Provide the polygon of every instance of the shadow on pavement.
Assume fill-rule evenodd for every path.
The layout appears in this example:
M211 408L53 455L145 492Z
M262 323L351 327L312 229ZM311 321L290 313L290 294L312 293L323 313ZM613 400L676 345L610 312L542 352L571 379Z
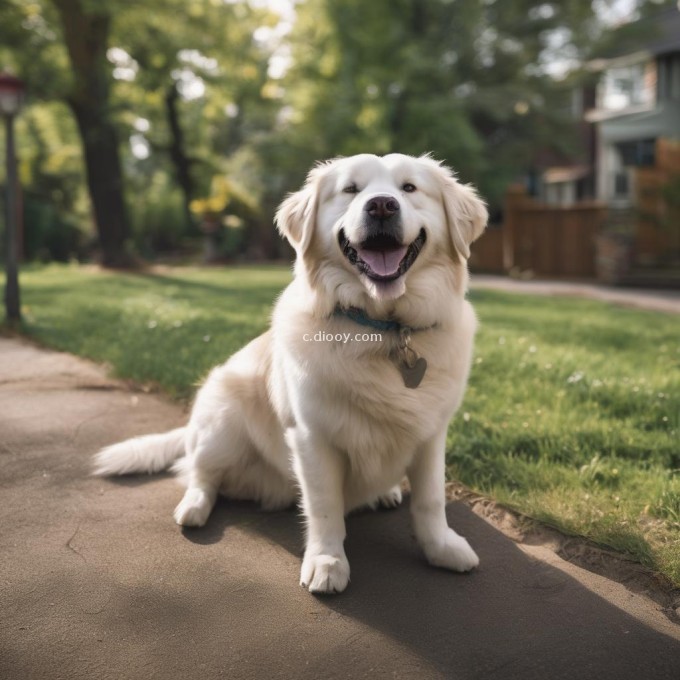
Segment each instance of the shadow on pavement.
M428 566L410 531L407 507L394 511L364 512L348 517L346 549L352 570L351 586L341 595L314 598L327 610L350 618L386 635L411 650L446 677L498 679L563 678L610 678L614 680L676 680L680 675L680 643L653 630L586 589L567 574L527 556L516 545L461 504L456 502L448 506L449 524L471 541L481 558L480 568L468 574L456 574ZM297 557L302 553L301 527L292 512L268 515L251 508L229 508L226 502L214 520L222 525L226 513L235 522L234 509L245 522L240 526L279 544ZM281 588L291 588L290 583L281 583Z

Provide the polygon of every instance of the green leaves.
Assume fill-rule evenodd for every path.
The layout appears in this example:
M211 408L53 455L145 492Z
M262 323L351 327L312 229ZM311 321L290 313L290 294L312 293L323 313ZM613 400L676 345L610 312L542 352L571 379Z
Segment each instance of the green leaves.
M477 182L486 198L497 205L508 182L530 167L537 152L555 146L555 140L568 140L571 122L562 115L567 103L567 92L549 75L546 60L559 57L556 36L561 36L562 51L580 54L574 38L593 16L590 3L564 9L563 3L521 1L516 3L480 3L475 0L426 0L410 1L310 0L298 6L298 19L291 36L294 63L284 81L287 103L296 110L298 124L291 126L291 134L313 142L317 156L346 155L360 151L421 153L429 150L456 168L465 180Z

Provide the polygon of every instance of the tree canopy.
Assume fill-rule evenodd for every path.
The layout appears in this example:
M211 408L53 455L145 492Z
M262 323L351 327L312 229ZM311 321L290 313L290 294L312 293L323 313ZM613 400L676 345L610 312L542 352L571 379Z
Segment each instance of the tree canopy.
M556 2L482 0L303 0L296 3L268 0L149 0L143 4L115 0L0 0L0 63L26 80L30 100L19 121L21 176L25 187L27 255L73 256L85 253L95 233L105 264L123 264L130 252L148 256L162 249L176 249L200 234L200 223L216 211L225 224L224 252L269 258L281 252L270 223L273 210L286 192L298 185L314 160L360 152L432 153L456 169L463 180L475 182L492 205L499 205L507 183L530 171L539 152L569 148L576 126L569 112L569 92L583 72L578 68L609 35L601 15L614 1ZM660 3L638 1L640 13Z

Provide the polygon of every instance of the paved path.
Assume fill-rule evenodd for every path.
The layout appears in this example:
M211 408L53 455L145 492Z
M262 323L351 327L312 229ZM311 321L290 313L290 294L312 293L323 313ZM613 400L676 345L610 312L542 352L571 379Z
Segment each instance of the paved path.
M610 287L601 285L575 282L543 280L518 280L507 277L477 274L471 274L471 288L500 290L507 292L553 296L560 296L583 297L636 308L680 314L680 290L645 289Z
M680 637L677 626L645 610L645 605L617 584L598 585L597 578L524 551L458 502L448 506L449 521L470 540L481 556L482 568L466 576L427 567L409 531L407 509L362 514L349 518L347 551L352 567L352 583L344 595L316 598L297 586L302 530L295 512L264 513L247 503L221 502L205 529L181 531L170 518L181 491L169 476L110 481L88 477L90 455L100 446L131 435L171 428L186 418L177 407L151 395L131 393L90 363L0 338L0 677L9 680L147 679L180 680L227 678L231 680L369 678L542 680L550 679L673 680L680 678Z

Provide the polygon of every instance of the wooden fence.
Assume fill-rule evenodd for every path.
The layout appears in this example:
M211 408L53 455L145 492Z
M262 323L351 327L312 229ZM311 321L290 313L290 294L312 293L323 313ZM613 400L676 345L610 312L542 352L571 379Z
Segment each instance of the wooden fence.
M680 142L660 138L656 144L656 162L654 166L635 168L635 205L622 210L610 209L600 202L584 202L565 207L544 204L528 196L523 186L514 184L507 190L503 225L490 228L472 248L471 269L482 272L505 273L518 272L547 277L588 278L598 276L609 283L626 282L632 276L651 272L668 276L668 272L676 272L675 281L680 271Z
M517 185L509 188L506 197L503 226L499 229L490 229L473 247L473 256L470 263L472 270L501 273L515 271L530 272L537 276L575 278L591 278L596 276L596 238L606 217L607 211L604 205L596 202L582 203L567 207L553 206L536 201L527 195L524 187Z

